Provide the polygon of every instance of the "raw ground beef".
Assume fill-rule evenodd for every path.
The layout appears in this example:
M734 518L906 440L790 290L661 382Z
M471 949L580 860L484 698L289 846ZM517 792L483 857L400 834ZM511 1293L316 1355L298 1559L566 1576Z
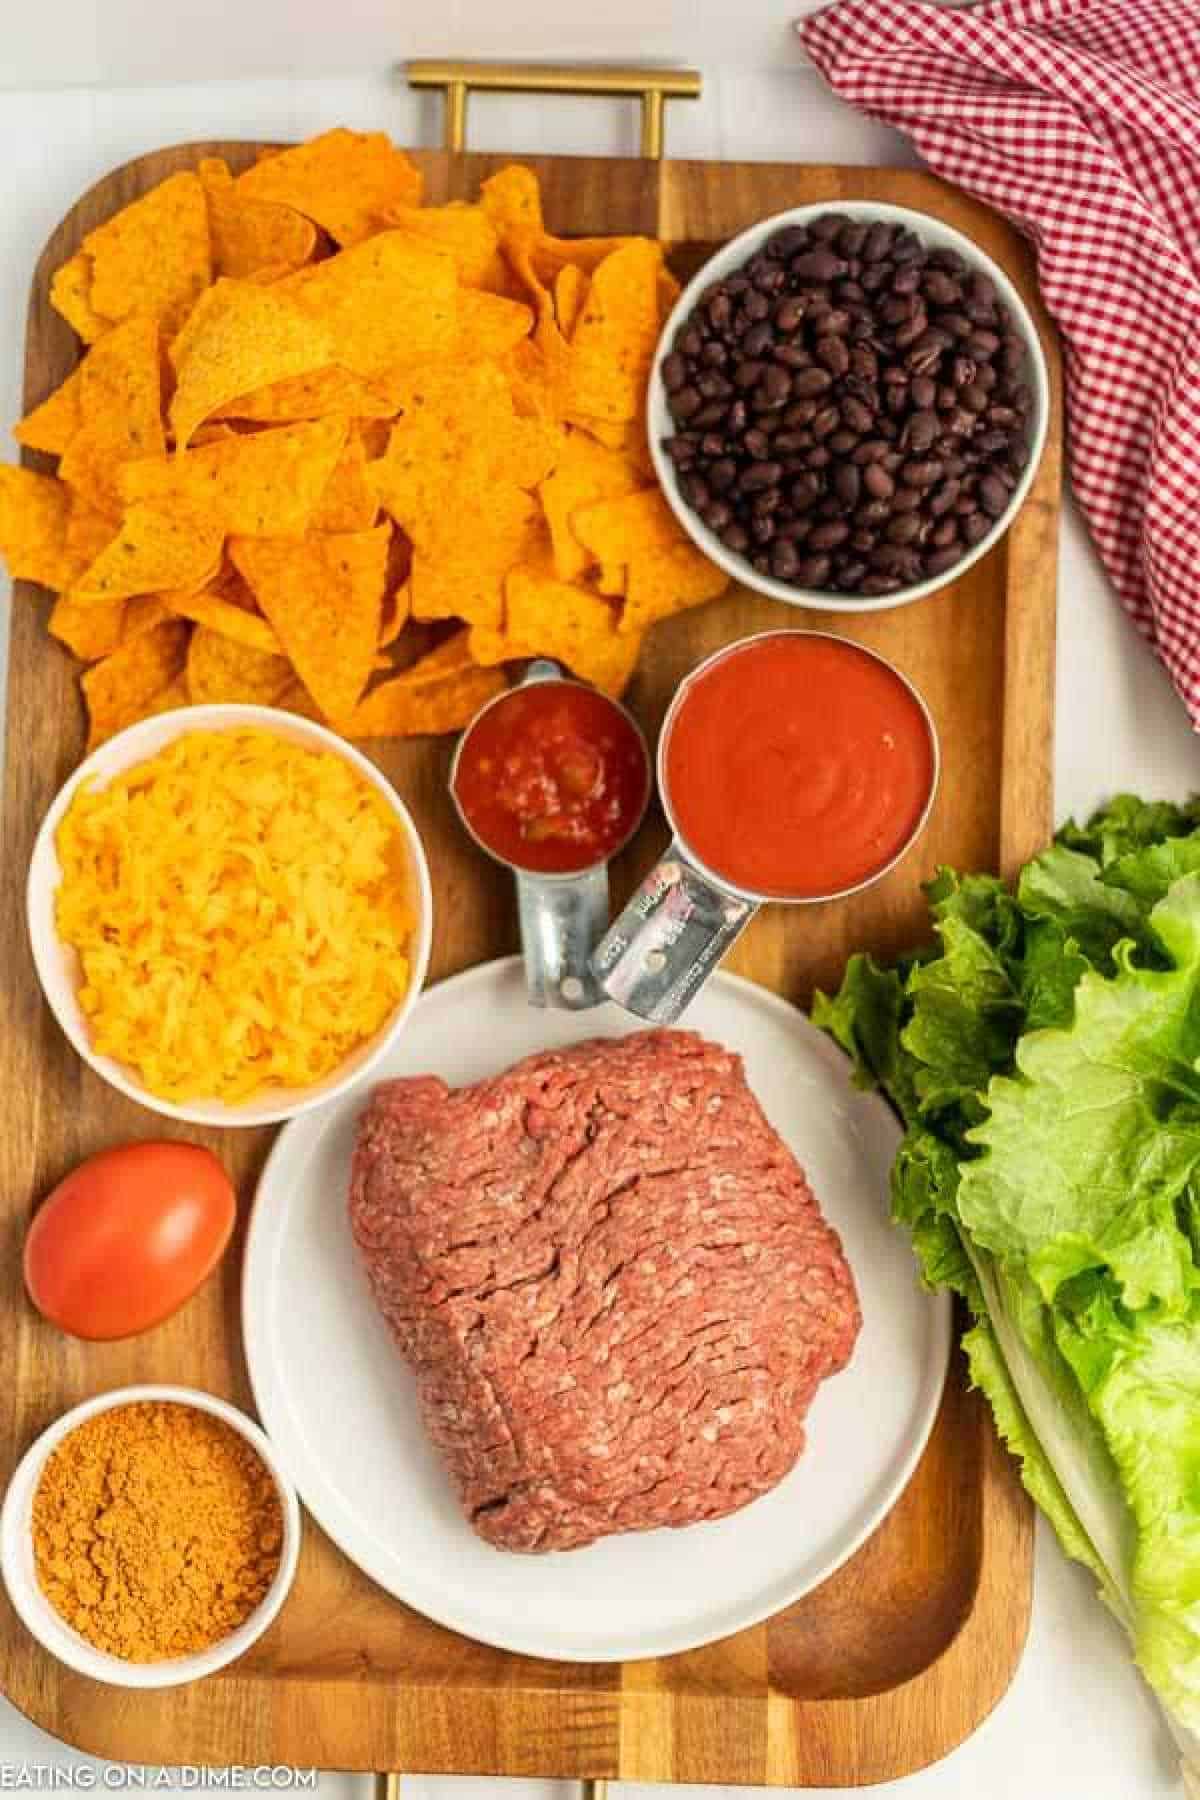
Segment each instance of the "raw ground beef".
M684 1031L650 1031L529 1057L494 1079L456 1090L434 1077L402 1079L377 1088L360 1123L350 1189L350 1220L377 1303L418 1380L424 1416L475 1530L497 1547L528 1552L579 1547L607 1534L714 1519L745 1505L785 1477L804 1447L804 1417L819 1382L847 1363L861 1318L850 1269L793 1156L765 1119L736 1055Z

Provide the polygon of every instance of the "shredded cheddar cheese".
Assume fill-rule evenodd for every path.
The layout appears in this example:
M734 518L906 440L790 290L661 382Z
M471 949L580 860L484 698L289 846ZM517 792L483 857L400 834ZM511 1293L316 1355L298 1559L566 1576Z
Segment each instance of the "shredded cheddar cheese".
M151 1093L173 1102L200 1096L238 1103L267 1086L306 1087L326 1077L383 1023L407 990L413 918L409 861L403 835L382 797L343 759L261 731L194 732L102 787L81 787L60 825L56 842L63 875L56 899L57 932L81 958L80 999L95 1050L128 1065Z

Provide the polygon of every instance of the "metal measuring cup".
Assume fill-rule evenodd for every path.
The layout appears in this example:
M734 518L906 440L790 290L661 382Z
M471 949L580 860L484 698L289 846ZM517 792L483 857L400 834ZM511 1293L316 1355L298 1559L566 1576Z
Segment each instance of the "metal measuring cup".
M591 965L592 954L608 928L610 916L608 864L628 843L642 822L651 791L651 758L644 734L628 710L607 696L599 696L627 722L644 753L646 776L642 805L623 836L603 860L579 870L560 873L527 869L499 854L473 827L460 804L457 787L458 766L473 732L493 707L502 706L515 689L508 689L483 706L459 738L450 770L449 788L457 813L466 831L485 853L513 873L517 893L519 925L529 1004L541 1007L583 1010L604 1002L607 997L598 984ZM569 676L553 661L541 659L532 662L518 687L551 681L577 687L587 686Z
M591 967L602 994L643 1019L667 1025L677 1020L762 904L813 905L847 897L874 884L890 872L919 838L932 810L940 779L940 746L928 705L911 681L881 655L857 643L854 648L876 661L897 678L916 702L928 730L932 764L929 794L912 831L889 860L860 881L831 892L800 896L770 894L740 887L708 868L687 844L673 815L665 761L672 725L691 690L713 665L768 637L799 636L845 641L832 633L780 629L743 638L721 648L694 669L676 689L659 737L656 767L659 797L673 837L669 846L597 946Z

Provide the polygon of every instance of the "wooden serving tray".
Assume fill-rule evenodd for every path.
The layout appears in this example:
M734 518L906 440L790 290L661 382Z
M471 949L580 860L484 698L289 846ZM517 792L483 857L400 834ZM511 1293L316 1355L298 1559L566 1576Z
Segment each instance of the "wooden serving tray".
M705 1783L864 1784L899 1776L943 1755L975 1728L1007 1686L1023 1645L1031 1599L1031 1513L979 1399L968 1394L956 1363L927 1452L901 1501L855 1558L816 1592L767 1624L689 1655L622 1666L567 1666L508 1655L460 1638L414 1614L375 1587L308 1521L296 1589L275 1626L237 1667L190 1688L136 1694L98 1686L65 1670L39 1649L0 1599L0 1687L36 1723L87 1752L140 1762L253 1763ZM1061 435L1056 352L1044 328L1055 395L1049 441L1029 499L1006 539L956 585L915 606L875 616L808 614L740 592L654 628L629 699L652 733L678 679L714 647L754 629L806 622L878 647L919 683L938 723L945 762L941 794L918 852L867 893L824 907L764 910L730 958L740 972L802 1003L816 983L834 984L851 949L891 954L928 933L920 882L940 863L1013 872L1050 831L1053 668ZM5 1125L0 1153L1 1482L34 1436L64 1408L95 1392L146 1378L199 1385L251 1405L239 1334L240 1239L201 1295L148 1337L96 1346L70 1341L37 1317L21 1291L20 1252L27 1220L46 1189L83 1155L133 1137L201 1137L236 1171L247 1208L272 1132L201 1133L155 1118L104 1086L74 1055L38 995L23 922L23 880L36 825L83 750L75 665L44 632L45 599L35 589L17 595L12 638L0 928L0 986L8 1006L0 1053ZM876 199L926 210L967 232L1008 268L1044 327L1027 252L998 217L928 175L910 171L535 157L551 229L567 234L648 232L670 239L685 277L714 245L765 215L803 202ZM438 898L432 980L516 947L510 880L475 851L453 820L445 791L450 739L380 745L378 758L412 808L426 842ZM82 198L52 237L32 284L25 403L38 403L74 366L77 342L46 301L50 276L90 228L156 182L208 152L245 167L256 146L218 143L164 149L114 171ZM475 195L479 180L509 158L416 151L432 200ZM654 813L615 873L614 898L621 901L664 844L665 827Z

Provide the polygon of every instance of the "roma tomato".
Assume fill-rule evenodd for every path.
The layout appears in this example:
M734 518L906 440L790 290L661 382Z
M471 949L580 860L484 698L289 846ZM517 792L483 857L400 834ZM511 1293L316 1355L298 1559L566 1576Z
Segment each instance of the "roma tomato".
M83 1162L52 1191L34 1217L25 1241L24 1272L29 1295L44 1316L67 1332L86 1339L114 1339L135 1335L166 1319L189 1298L214 1268L229 1242L237 1206L232 1185L219 1160L206 1148L172 1141L128 1144L100 1153Z

